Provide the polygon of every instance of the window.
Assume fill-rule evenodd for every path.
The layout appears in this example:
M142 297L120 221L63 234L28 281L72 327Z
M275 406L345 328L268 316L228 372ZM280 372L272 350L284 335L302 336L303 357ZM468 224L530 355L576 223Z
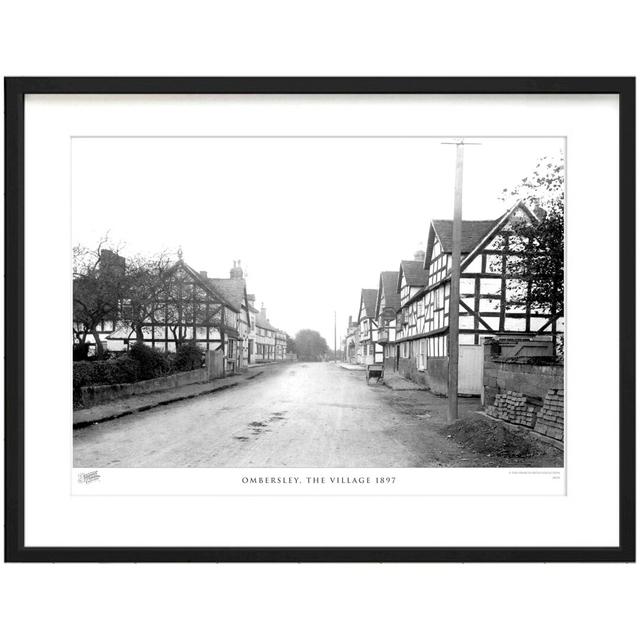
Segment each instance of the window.
M423 339L419 341L419 349L418 366L419 370L426 370L427 350L427 339Z

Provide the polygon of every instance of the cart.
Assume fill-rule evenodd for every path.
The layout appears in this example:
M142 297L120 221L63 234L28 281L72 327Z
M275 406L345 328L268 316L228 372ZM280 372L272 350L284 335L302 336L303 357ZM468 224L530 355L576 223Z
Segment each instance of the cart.
M381 363L377 363L373 364L367 364L365 375L366 383L369 384L370 379L374 378L376 381L376 383L382 382L384 378L384 365Z

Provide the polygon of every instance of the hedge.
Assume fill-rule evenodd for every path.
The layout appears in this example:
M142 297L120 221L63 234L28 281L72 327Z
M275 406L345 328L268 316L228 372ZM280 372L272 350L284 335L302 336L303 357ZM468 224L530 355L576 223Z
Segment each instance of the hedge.
M182 371L189 371L200 367L204 359L204 353L202 349L192 344L181 345L176 354L168 354L151 348L145 345L134 344L129 351L112 358L104 360L82 361L73 363L73 380L74 398L78 398L80 388L85 386L121 384L130 383L160 377Z

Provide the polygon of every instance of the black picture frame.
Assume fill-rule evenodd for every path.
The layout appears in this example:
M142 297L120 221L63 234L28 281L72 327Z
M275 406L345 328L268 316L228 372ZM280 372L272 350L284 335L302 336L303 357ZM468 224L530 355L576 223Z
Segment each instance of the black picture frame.
M25 77L5 79L5 468L5 561L12 562L635 562L635 134L635 77L235 77L202 78L190 77ZM211 547L26 547L24 537L25 496L24 487L24 254L24 99L27 94L572 94L616 94L619 98L619 188L620 246L619 277L620 296L619 483L619 545L615 547Z

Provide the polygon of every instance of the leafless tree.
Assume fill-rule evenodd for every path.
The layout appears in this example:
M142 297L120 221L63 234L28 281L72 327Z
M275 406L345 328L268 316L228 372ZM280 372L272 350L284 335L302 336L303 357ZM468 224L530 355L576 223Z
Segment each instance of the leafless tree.
M75 339L81 344L85 344L88 335L93 335L96 347L96 352L99 357L103 357L103 348L98 331L100 324L106 320L113 320L117 318L119 306L125 286L125 260L118 253L119 248L111 244L107 233L94 248L78 245L73 248L73 314Z

